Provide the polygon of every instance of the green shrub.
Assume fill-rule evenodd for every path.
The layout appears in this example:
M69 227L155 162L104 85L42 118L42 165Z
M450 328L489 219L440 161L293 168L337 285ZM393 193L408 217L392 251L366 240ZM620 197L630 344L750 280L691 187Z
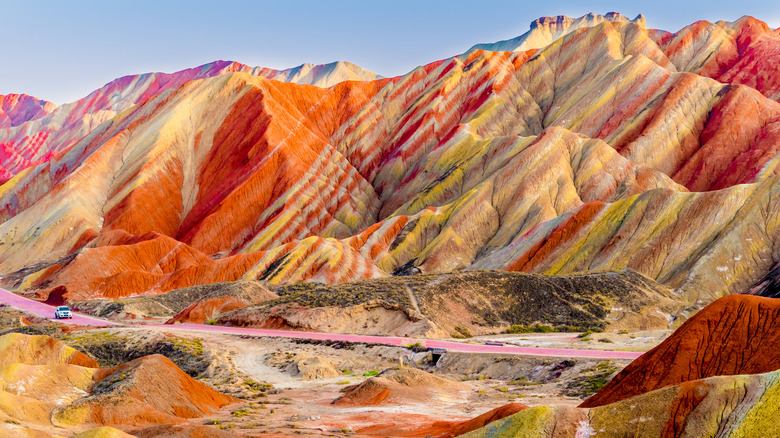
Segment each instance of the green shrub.
M457 326L453 329L464 338L469 338L473 337L472 335L468 329Z
M550 333L554 331L553 327L546 325L535 324L533 328L533 331L539 333Z

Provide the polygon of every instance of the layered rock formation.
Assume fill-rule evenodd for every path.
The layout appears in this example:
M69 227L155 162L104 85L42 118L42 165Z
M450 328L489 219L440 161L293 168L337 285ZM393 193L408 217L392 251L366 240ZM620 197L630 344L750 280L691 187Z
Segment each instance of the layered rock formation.
M0 127L9 127L16 126L25 122L39 118L49 114L57 108L54 103L35 98L24 94L10 94L8 95L0 95Z
M566 16L542 17L533 21L530 25L530 30L522 35L511 39L491 43L477 44L469 50L503 51L518 52L542 48L552 43L556 40L576 30L595 26L606 21L624 23L632 22L641 27L646 28L646 20L641 14L632 20L616 12L610 12L604 15L591 13L578 18L573 18Z
M252 67L232 61L218 61L170 74L162 73L153 73L125 76L109 83L84 98L57 108L54 104L23 95L0 96L0 181L8 179L26 168L48 161L56 154L64 151L106 121L137 104L169 90L175 90L188 81L216 76L233 72L241 72L280 81L328 87L347 80L373 80L382 77L349 62L336 62L324 65L305 64L286 70L278 70L260 67Z
M404 403L425 403L434 399L447 400L462 398L468 393L469 387L463 383L436 376L415 368L399 368L386 370L375 377L371 377L359 384L346 387L343 395L336 399L332 403L339 406L371 406L383 404Z
M149 75L121 79L81 101L0 134L13 142L21 132L49 132L58 152L0 186L0 272L9 286L36 291L41 299L67 300L156 294L204 283L258 279L278 284L311 281L333 283L414 273L441 273L456 270L497 269L559 275L630 268L668 287L686 302L698 307L726 294L743 292L764 278L780 259L777 205L780 121L774 54L780 49L780 36L756 19L745 18L733 23L696 23L672 35L619 19L573 30L543 48L514 52L473 51L424 66L402 77L366 82L344 82L329 88L275 82L220 63L173 76ZM35 152L18 142L12 147L32 163L52 147Z
M64 427L71 431L95 428L78 436L129 436L116 429L96 426L115 426L126 430L159 425L187 423L187 419L200 417L239 400L222 394L188 376L165 357L157 355L147 356L110 369L99 369L96 361L48 336L31 336L19 334L8 334L0 337L0 417L6 420L0 427L2 436L50 436L45 430L55 427Z
M734 295L719 299L688 320L668 338L659 345L632 362L600 391L582 403L581 407L597 407L625 399L657 389L690 381L716 376L766 373L780 369L780 300L742 295Z
M780 412L780 370L765 374L711 377L706 379L692 381L643 394L625 400L594 408L578 408L563 406L535 406L493 423L463 436L468 438L529 436L538 437L626 436L659 437L702 436L732 437L777 436L773 425Z
M479 271L449 274L404 276L385 279L375 279L332 285L306 283L273 287L275 296L247 294L244 290L250 289L251 281L222 285L219 291L209 293L170 319L168 323L183 322L201 323L208 319L219 324L248 327L279 328L348 333L357 331L365 334L431 337L449 336L457 332L456 327L467 330L475 336L503 331L512 325L532 326L539 323L565 330L584 330L598 328L641 330L666 327L671 317L684 305L672 292L636 272L627 270L619 272L553 277L502 271ZM139 309L135 301L163 301L165 297L188 293L188 289L183 289L155 298L120 300L126 310ZM258 283L253 288L262 289Z

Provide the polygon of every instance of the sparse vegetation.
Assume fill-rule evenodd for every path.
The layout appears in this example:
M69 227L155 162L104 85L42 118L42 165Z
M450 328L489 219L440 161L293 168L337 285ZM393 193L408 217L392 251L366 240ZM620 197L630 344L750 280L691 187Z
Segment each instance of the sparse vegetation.
M554 327L549 325L539 324L538 323L531 326L516 324L510 326L504 333L509 334L536 333L545 333L558 332L569 333L583 331L584 327L568 326L558 326ZM594 332L598 331L602 331L604 330L596 326L588 329Z
M594 394L603 388L609 381L611 377L618 369L612 361L607 362L602 362L595 366L582 370L580 376L569 381L563 391L564 395L583 398L588 397Z
M421 352L426 351L426 347L422 344L419 342L415 342L413 343L408 345L406 349L416 352Z
M363 374L363 376L367 377L371 377L379 375L379 372L376 370L372 370Z
M454 338L469 338L473 337L469 330L465 328L459 326L455 326L454 329L456 331L456 335L451 336Z
M73 334L59 336L59 340L68 345L87 354L97 360L101 367L112 367L151 354L160 354L167 357L189 375L193 377L198 377L205 371L209 364L201 339L191 339L175 337L165 338L152 341L145 341L141 339L107 330L74 332Z
M539 382L532 380L525 376L521 376L521 377L515 379L511 381L510 382L511 385L520 386L526 386L541 385L541 382Z

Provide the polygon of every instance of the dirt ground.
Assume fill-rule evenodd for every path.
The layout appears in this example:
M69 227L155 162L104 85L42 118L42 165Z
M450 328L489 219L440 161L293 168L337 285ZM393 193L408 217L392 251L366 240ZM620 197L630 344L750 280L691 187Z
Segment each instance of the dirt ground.
M289 436L295 434L319 436L371 436L361 433L361 429L378 425L397 425L399 434L412 432L436 421L465 420L508 403L519 402L530 406L555 404L576 405L626 365L629 361L466 353L447 353L434 365L428 352L415 353L399 347L239 336L200 332L197 337L206 346L222 349L238 376L274 385L267 395L225 408L221 412L198 421L229 431L237 436ZM402 359L405 366L414 366L439 376L465 383L470 388L458 396L424 403L413 402L351 407L334 406L330 403L340 396L345 387L356 384L385 369L400 366ZM526 346L565 347L641 351L652 348L667 335L663 332L631 333L600 333L588 335L591 340L582 341L576 334L538 333L471 338L471 342L483 342L487 339ZM296 374L295 362L314 356L331 365L337 374L324 378L307 380ZM168 332L182 337L194 337L192 333L176 330L173 326ZM603 338L611 339L611 343L597 341ZM219 389L220 385L205 379Z

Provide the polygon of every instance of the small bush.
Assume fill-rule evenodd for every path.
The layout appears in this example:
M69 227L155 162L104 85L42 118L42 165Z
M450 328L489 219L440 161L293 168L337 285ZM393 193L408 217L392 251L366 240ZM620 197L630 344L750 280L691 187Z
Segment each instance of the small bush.
M547 325L543 325L537 324L533 327L533 331L539 333L550 333L554 331L553 327Z
M453 329L464 338L469 338L473 337L469 330L465 328L457 326Z
M532 331L531 330L530 328L524 325L521 325L515 324L510 326L510 328L505 331L505 333L510 334L528 333Z
M371 377L376 376L380 373L379 372L375 370L371 370L363 374L363 376L367 377Z
M407 349L412 351L415 352L423 352L427 350L425 346L419 342L415 342L407 346Z

